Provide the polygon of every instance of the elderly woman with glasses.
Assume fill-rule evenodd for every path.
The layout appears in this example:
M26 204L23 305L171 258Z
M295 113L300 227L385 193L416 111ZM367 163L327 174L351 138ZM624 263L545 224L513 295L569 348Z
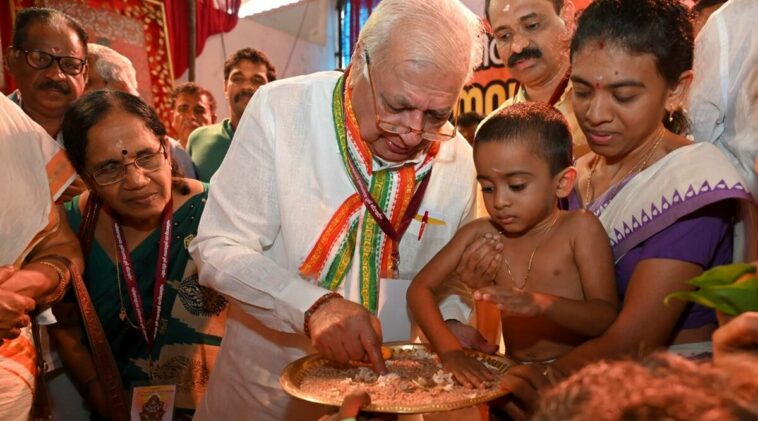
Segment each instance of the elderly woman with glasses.
M64 117L62 132L69 159L91 189L68 204L68 215L74 230L78 230L86 261L85 283L109 344L126 390L141 385L176 385L176 413L191 415L203 392L222 336L226 302L222 297L198 284L196 267L187 251L187 246L195 235L207 195L207 186L195 180L172 178L172 162L165 129L154 110L139 98L122 92L103 90L88 94L73 104ZM104 396L104 382L98 376L88 349L75 324L69 323L69 327L59 328L52 334L65 365L93 410L108 416Z

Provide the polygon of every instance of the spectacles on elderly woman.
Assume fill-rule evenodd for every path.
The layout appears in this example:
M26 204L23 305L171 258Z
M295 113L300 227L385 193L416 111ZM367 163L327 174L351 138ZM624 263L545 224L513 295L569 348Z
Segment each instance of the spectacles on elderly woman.
M94 171L91 174L94 180L98 185L103 186L111 185L122 181L125 177L129 166L133 165L144 172L154 172L162 167L167 157L165 146L162 144L156 152L144 154L137 157L132 161L126 164L110 163L105 166Z
M452 128L444 127L444 122L438 127L431 130L416 129L405 125L382 120L379 116L378 105L373 78L371 74L371 69L369 56L366 50L365 55L366 64L368 71L368 77L370 84L374 106L376 125L382 131L393 134L402 135L412 133L416 133L420 135L422 139L433 142L445 141L454 138L456 135L458 124L458 113L455 111L454 124Z

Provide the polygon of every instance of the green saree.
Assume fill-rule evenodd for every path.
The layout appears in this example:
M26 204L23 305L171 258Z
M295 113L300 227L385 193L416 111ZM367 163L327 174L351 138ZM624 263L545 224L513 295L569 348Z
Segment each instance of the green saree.
M198 284L197 269L186 248L196 233L207 196L207 190L191 198L174 212L167 281L157 337L152 354L154 378L150 381L148 346L136 325L136 318L127 294L126 284L115 263L97 241L93 239L91 251L86 259L85 283L110 345L126 389L130 391L134 386L176 384L176 408L178 414L191 414L202 397L221 342L226 314L226 300L219 294ZM160 229L156 229L131 252L131 256L146 316L152 319L153 295ZM78 197L66 206L69 220L74 231L78 230L82 217ZM128 318L122 321L119 315L123 307Z

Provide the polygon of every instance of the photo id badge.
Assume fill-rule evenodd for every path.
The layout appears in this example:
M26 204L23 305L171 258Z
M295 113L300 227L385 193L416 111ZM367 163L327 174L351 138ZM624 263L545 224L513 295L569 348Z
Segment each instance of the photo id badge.
M148 386L134 387L132 395L131 413L130 417L131 421L173 421L176 385L158 385L156 386Z

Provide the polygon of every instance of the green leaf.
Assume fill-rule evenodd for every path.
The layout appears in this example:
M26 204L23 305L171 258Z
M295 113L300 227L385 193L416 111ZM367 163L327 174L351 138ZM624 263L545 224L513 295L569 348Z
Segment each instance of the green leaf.
M707 286L695 291L677 292L670 294L663 300L667 306L671 298L694 302L723 312L730 315L736 315L748 311L758 311L758 277L752 277L738 283L733 283L726 285L717 285Z
M756 266L753 264L738 263L729 265L718 266L704 272L700 275L690 280L689 283L694 286L699 287L706 287L710 286L731 284L741 276L748 273L756 273Z

